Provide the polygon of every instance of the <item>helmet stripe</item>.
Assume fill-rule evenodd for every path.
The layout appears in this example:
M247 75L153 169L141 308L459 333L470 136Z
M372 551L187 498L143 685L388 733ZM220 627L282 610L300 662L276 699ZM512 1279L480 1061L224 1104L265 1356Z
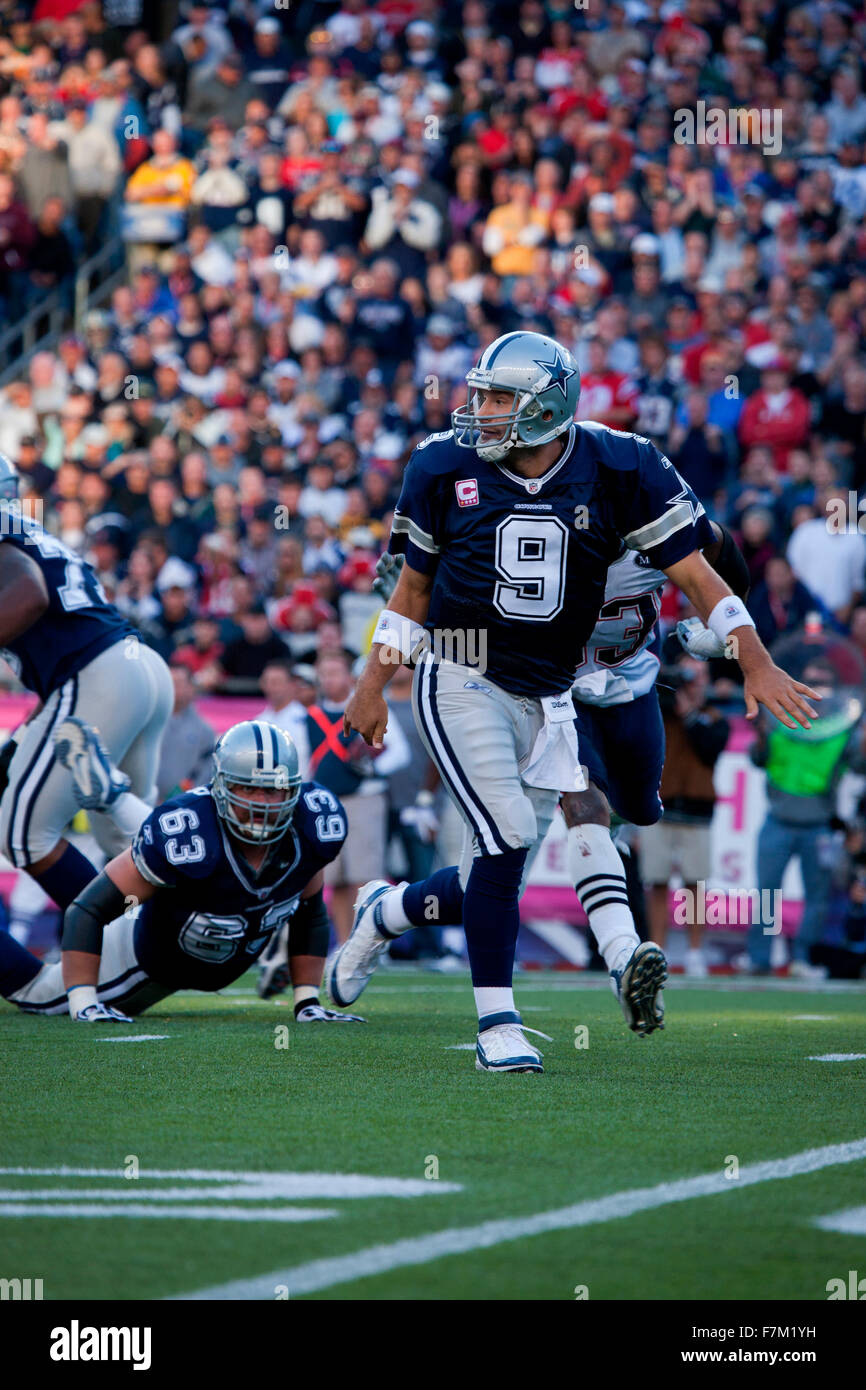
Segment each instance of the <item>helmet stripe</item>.
M257 755L256 768L262 770L264 766L263 753L263 743L261 731L258 722L253 722L252 727L256 745Z
M520 337L523 330L517 330L503 336L498 343L491 344L492 352L489 347L490 355L484 365L483 370L489 370L505 345L515 338Z
M273 725L269 725L272 749L273 769L276 770L279 766L280 760L279 749L279 745L277 737L276 730Z

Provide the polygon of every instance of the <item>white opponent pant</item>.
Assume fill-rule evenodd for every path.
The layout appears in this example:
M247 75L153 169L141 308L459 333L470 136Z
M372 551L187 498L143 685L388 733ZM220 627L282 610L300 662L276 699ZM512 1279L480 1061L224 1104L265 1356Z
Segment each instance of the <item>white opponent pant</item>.
M113 760L131 779L133 793L151 804L155 804L158 761L163 731L173 709L173 685L167 665L157 653L140 641L122 640L105 650L53 692L38 715L29 723L10 765L8 785L0 805L0 847L16 868L26 868L52 851L78 809L71 775L57 759L52 735L59 723L74 714L95 727ZM109 858L126 848L128 842L107 815L91 814L93 834Z
M552 821L561 791L528 785L522 780L521 769L528 763L536 738L545 723L541 700L510 694L473 668L428 655L421 657L415 669L412 697L416 724L428 751L466 824L459 869L461 887L466 885L473 858L481 853L495 854L522 847L530 848L523 881ZM563 783L562 791L574 783Z
M138 1014L173 992L153 982L137 962L134 946L136 911L112 921L104 930L96 996L100 1002L114 1005L131 1016ZM25 1011L47 1015L68 1014L68 1003L62 975L62 966L59 962L44 965L37 975L7 1000Z

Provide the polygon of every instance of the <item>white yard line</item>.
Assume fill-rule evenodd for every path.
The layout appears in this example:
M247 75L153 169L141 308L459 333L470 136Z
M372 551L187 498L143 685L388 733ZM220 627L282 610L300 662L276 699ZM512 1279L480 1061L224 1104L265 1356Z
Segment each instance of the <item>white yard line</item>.
M114 1037L105 1037L94 1040L101 1043L133 1043L168 1039L170 1035L148 1035L121 1035Z
M79 1218L182 1219L210 1221L217 1220L239 1222L303 1222L335 1217L339 1214L335 1209L292 1207L219 1207L189 1204L161 1208L144 1203L130 1202L109 1207L94 1203L46 1204L36 1211L21 1203L0 1203L0 1216L24 1218L40 1217Z
M741 1167L738 1180L729 1180L721 1169L701 1176L622 1192L527 1217L484 1222L474 1226L448 1229L387 1244L380 1244L342 1256L315 1260L299 1266L207 1288L192 1294L176 1296L182 1300L246 1300L273 1299L276 1284L288 1287L290 1297L312 1293L397 1269L426 1264L433 1260L495 1246L534 1235L592 1225L682 1201L736 1191L754 1184L794 1177L866 1158L866 1138L853 1142L809 1150L789 1157Z
M849 1054L837 1053L826 1054L810 1056L808 1060L814 1060L822 1062L843 1062L866 1059L866 1053L853 1053Z
M854 1235L866 1235L866 1206L847 1209L816 1219L813 1224L822 1230Z

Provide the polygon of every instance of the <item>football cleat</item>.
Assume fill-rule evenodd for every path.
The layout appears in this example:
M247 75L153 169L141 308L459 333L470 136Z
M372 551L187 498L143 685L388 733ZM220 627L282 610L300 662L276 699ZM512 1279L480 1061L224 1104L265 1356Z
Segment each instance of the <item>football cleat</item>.
M386 880L373 880L362 885L354 905L353 929L348 939L333 955L326 966L325 985L329 997L339 1007L346 1007L357 999L365 988L379 961L393 938L393 934L385 932L381 919L381 899L395 886Z
M494 1072L543 1072L542 1053L525 1038L525 1031L544 1037L545 1035L524 1027L520 1013L507 1011L480 1018L476 1050L476 1070Z
M630 1029L643 1037L655 1030L664 1028L664 1006L660 996L668 976L666 957L660 947L652 942L642 942L635 950L622 970L611 971L611 980L626 1021Z
M76 799L80 808L89 811L103 812L109 809L121 794L129 790L131 780L114 765L96 730L78 717L70 717L59 725L53 736L58 759L72 776Z
M256 987L258 995L263 999L267 999L285 991L290 982L290 975L288 945L290 919L287 918L273 936L259 959L259 976Z
M366 1023L367 1020L360 1016L349 1013L340 1013L322 1006L317 1000L310 1000L297 1010L295 1017L298 1023L324 1022Z

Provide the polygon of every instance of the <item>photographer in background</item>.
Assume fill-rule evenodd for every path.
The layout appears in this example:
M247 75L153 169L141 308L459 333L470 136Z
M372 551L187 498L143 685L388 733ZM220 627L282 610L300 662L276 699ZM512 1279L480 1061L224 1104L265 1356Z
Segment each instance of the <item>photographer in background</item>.
M711 865L710 828L715 802L713 769L729 737L729 721L712 705L713 695L708 664L682 653L676 660L660 669L657 686L664 723L667 752L660 787L665 814L659 823L640 829L641 866L644 882L651 886L649 908L651 940L665 947L669 922L668 890L673 876L678 876L695 901L697 884L708 879ZM689 924L685 974L698 977L708 974L701 943L702 926L694 921Z

